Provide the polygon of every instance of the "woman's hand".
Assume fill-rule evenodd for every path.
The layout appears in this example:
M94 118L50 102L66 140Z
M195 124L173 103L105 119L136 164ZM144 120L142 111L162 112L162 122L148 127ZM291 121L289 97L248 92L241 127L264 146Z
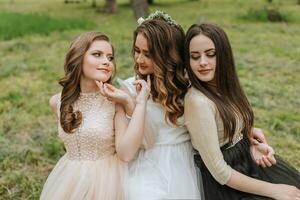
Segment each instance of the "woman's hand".
M257 128L253 127L255 128L252 128L249 139L252 144L263 143L267 144L267 142L263 132L262 129Z
M129 94L122 90L117 88L112 85L107 83L103 83L99 81L96 81L96 83L99 88L100 92L103 96L107 97L108 100L113 101L120 104L124 106L130 102L128 101L132 101L132 99L129 95Z
M147 78L147 82L144 80L137 80L133 83L136 87L137 93L136 100L136 104L141 103L146 103L150 94L151 88L151 84L150 75L148 75Z
M256 144L251 144L250 149L251 155L253 160L259 165L263 167L270 167L275 164L276 164L276 160L274 156L274 151L272 147L264 143L258 143Z
M294 186L287 185L283 184L274 184L274 189L272 193L272 198L279 200L300 200L300 190L298 189Z
M275 164L276 164L276 160L274 156L274 151L272 147L268 145L266 139L262 130L258 128L252 128L251 133L249 137L250 143L251 143L251 147L250 148L253 160L259 165L263 167L269 167Z

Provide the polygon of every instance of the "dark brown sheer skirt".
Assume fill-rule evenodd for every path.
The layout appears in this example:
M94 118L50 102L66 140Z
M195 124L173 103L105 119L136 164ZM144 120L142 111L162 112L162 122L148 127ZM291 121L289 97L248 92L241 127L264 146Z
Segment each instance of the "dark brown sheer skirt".
M267 181L273 183L289 184L298 187L300 190L300 173L296 169L286 162L282 160L279 156L275 156L277 163L271 167L264 168L259 166L252 160L250 152L250 144L248 139L244 138L232 147L228 148L224 145L221 149L225 160L232 168L248 176L261 180ZM259 196L248 193L241 192L237 190L231 188L225 185L220 184L215 180L206 167L199 154L194 156L197 167L201 170L203 187L204 191L205 200L266 200L271 198Z

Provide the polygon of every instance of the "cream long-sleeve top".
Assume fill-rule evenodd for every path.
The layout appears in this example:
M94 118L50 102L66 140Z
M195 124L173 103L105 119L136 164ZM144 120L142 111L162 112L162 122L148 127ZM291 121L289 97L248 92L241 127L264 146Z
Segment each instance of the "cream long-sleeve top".
M199 153L204 163L212 175L219 183L223 185L227 183L231 177L232 169L226 162L223 157L220 147L228 142L224 135L224 129L222 120L215 104L207 97L200 91L195 88L191 87L187 93L185 97L185 124L190 133L191 139L193 146ZM235 133L233 140L235 140L240 136L241 124L237 123L238 128Z

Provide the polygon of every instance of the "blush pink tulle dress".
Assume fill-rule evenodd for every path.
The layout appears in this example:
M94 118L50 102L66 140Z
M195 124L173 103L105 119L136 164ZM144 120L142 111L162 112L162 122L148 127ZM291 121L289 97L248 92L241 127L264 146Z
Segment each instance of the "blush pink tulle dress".
M48 177L44 185L40 198L42 200L119 200L123 200L125 196L123 188L127 165L117 157L115 147L114 122L115 108L115 104L109 101L99 93L81 93L79 98L74 105L74 111L79 110L82 114L82 122L79 128L75 130L72 134L65 133L58 122L58 128L59 136L63 141L66 149L66 153L58 162ZM60 102L58 102L58 114L60 109Z

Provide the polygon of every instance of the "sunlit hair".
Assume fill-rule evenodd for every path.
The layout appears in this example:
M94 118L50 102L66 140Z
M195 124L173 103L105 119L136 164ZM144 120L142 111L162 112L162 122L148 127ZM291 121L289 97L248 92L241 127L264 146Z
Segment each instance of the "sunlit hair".
M240 84L236 71L232 50L226 33L218 26L211 24L193 24L186 33L184 52L185 50L185 59L189 78L192 86L204 93L207 97L215 103L222 119L224 126L225 137L232 141L237 125L237 115L241 118L243 125L242 133L245 135L249 134L253 125L254 118L251 106ZM216 88L212 89L206 82L199 80L192 70L190 64L190 54L189 49L191 40L197 35L203 35L211 39L215 46L216 52L216 70L215 72Z
M85 54L90 47L93 42L97 40L106 41L110 43L109 37L100 32L88 32L79 36L72 42L70 47L66 55L65 60L64 67L65 75L61 80L60 78L59 84L63 87L61 95L60 118L60 123L63 130L67 133L72 133L75 129L79 127L82 121L82 113L79 111L74 111L73 106L74 102L79 98L81 90L80 85L80 79L82 75L82 67ZM111 78L107 81L107 82L111 82ZM112 44L113 53L114 55L114 50Z
M184 111L183 104L183 99L188 87L188 81L185 75L183 59L183 51L184 33L181 27L177 25L172 25L161 19L155 19L153 20L147 20L138 26L134 32L132 53L134 57L135 42L138 34L142 34L147 39L150 58L154 63L154 75L151 75L151 94L154 101L162 105L166 112L166 121L169 121L175 125L178 125L177 118L183 115ZM138 77L146 80L146 76L139 73L137 63L135 63L135 72L137 73Z

